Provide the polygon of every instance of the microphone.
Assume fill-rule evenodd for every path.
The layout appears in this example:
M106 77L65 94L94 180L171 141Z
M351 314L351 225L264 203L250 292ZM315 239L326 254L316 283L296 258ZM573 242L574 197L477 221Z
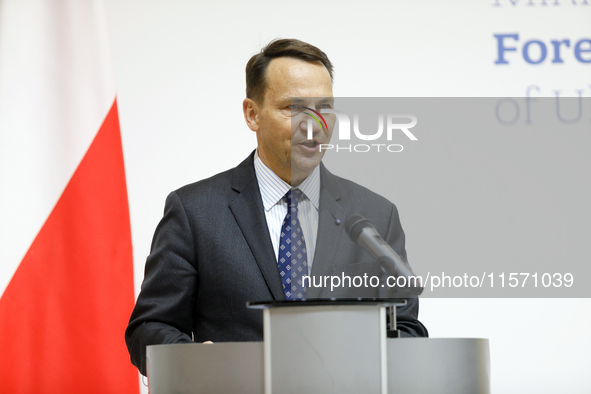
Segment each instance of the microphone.
M418 295L422 293L423 287L414 278L414 286L411 286L410 276L415 277L407 262L400 257L380 235L370 221L361 215L354 214L348 217L345 221L345 229L352 241L360 245L374 257L380 264L385 273L389 275L397 278L401 276L406 278L407 286L404 288L410 290L413 294Z

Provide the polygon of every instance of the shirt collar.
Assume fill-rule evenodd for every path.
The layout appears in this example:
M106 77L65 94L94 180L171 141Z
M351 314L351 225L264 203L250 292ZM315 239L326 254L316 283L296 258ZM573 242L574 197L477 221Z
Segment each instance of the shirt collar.
M280 178L269 168L264 164L258 155L258 150L255 154L254 163L255 171L265 211L269 211L272 207L281 202L282 199L290 188L290 185L285 182ZM312 172L297 188L301 190L306 198L309 199L317 210L319 209L320 176L319 165Z

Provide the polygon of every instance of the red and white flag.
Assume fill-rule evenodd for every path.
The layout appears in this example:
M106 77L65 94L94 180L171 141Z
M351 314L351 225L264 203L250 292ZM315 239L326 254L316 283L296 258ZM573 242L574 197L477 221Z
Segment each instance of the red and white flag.
M88 0L0 0L0 393L139 393L138 371L130 364L124 341L124 331L134 303L131 235L124 166L115 91L107 42L106 26L101 2Z

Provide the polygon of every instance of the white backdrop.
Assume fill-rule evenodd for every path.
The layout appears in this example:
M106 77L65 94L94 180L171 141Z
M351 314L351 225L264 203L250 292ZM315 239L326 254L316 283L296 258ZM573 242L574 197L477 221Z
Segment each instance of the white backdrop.
M256 147L255 135L244 124L240 105L244 97L244 68L248 59L273 38L295 37L312 43L326 52L335 66L334 96L355 97L450 97L525 96L528 86L536 86L533 95L553 97L557 89L565 96L591 96L591 63L580 62L575 55L575 44L582 39L591 39L591 5L588 0L380 1L281 1L222 2L145 0L105 0L113 60L128 181L134 250L136 294L139 290L152 235L161 216L166 196L171 190L235 166ZM591 391L591 342L587 328L591 322L591 301L586 299L422 299L420 317L433 337L481 337L490 338L493 393L587 393ZM415 224L422 211L409 195L399 201L395 201L401 213L411 265L425 243L425 230ZM521 51L526 42L534 39L546 44L547 59L536 65L527 63ZM509 64L497 65L497 42L493 34L519 34L519 40L505 40L506 45L518 49L504 54ZM554 63L553 40L570 39L570 48L561 48L562 63ZM579 46L581 59L591 59L591 42ZM540 58L539 43L529 46L530 59Z

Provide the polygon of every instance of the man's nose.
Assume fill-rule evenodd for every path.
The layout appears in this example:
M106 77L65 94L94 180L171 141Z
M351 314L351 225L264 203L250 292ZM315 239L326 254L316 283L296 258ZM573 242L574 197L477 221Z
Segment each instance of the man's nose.
M306 134L308 139L312 139L314 135L320 132L321 130L321 126L317 123L319 122L311 117L312 116L305 115L305 118L300 122L299 126L301 131L305 134Z

